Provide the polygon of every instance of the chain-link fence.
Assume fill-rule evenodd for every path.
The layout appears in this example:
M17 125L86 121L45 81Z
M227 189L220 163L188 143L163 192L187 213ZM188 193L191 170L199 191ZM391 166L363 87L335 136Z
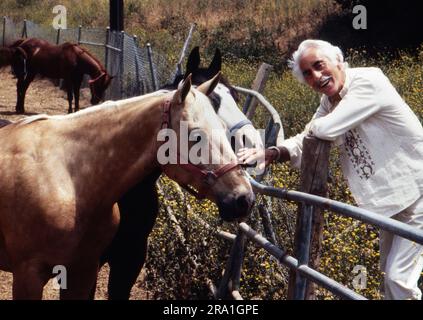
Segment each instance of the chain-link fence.
M26 20L21 23L16 23L4 16L0 28L0 45L8 45L21 38L40 38L56 44L67 42L77 43L87 48L105 67L110 75L115 77L105 95L106 99L121 99L144 94L158 89L173 80L176 68L170 64L166 57L159 52L153 52L152 47L148 44L144 47L140 47L135 36L131 36L124 32L118 32L108 29L86 29L81 27L77 28L55 30ZM83 86L87 83L85 79Z

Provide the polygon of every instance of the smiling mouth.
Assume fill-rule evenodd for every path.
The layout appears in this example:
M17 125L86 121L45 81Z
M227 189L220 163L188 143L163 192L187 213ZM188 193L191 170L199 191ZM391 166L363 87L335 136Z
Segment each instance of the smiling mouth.
M321 89L326 87L329 83L332 78L331 76L324 76L326 77L322 77L322 79L321 79L319 84Z

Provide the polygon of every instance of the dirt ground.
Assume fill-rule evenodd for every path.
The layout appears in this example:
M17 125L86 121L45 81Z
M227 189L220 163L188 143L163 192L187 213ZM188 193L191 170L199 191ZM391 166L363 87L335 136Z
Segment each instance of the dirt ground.
M16 120L30 115L39 114L63 114L67 112L68 107L67 96L65 92L54 86L52 82L46 79L36 79L30 86L26 95L25 108L26 113L23 115L15 115L16 93L16 79L13 78L8 69L4 69L0 71L0 119ZM108 266L106 264L99 272L95 299L102 300L107 299ZM12 299L12 274L6 272L0 271L0 300ZM148 296L143 289L143 283L141 274L131 292L131 299L148 299ZM43 299L53 300L58 299L59 295L58 290L55 289L52 280L45 286ZM90 97L89 89L82 89L80 103L81 109L90 105L89 101Z

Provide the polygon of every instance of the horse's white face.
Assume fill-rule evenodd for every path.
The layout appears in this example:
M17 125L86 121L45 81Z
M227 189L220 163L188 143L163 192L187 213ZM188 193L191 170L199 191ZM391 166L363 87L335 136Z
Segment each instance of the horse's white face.
M211 84L204 83L197 89L191 88L184 100L182 109L178 110L179 114L173 113L171 127L176 133L178 142L178 164L174 165L167 165L165 169L166 174L182 185L192 185L205 196L217 204L222 218L229 221L245 217L250 211L254 201L254 196L250 183L239 166L214 179L213 183L207 183L203 177L191 168L178 165L185 161L204 171L211 171L216 172L226 164L237 164L237 159L226 137L226 128L215 112L208 98L204 93L210 92L206 87Z
M238 149L246 147L250 148L254 147L261 148L263 147L263 141L258 131L254 128L252 124L246 124L238 128L235 128L242 122L247 122L249 121L243 112L239 109L237 104L230 92L229 88L224 85L219 83L214 90L215 93L219 95L221 99L221 103L217 113L219 117L223 120L227 127L229 132L228 131L229 138L234 135L235 139L235 151L238 151Z

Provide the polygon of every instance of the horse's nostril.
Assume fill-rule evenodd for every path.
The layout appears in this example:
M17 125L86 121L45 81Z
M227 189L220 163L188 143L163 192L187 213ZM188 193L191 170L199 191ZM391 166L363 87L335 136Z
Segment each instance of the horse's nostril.
M236 201L237 203L237 211L240 212L246 212L249 210L252 203L252 202L249 196L245 195L242 195L238 197Z

